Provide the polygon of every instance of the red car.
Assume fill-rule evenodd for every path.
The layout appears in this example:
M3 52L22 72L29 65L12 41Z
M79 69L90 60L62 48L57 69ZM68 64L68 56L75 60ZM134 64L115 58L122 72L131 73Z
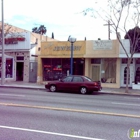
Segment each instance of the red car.
M47 82L46 81L45 88L50 90L51 92L60 91L65 91L80 92L82 94L92 93L94 91L100 91L102 88L100 82L101 81L93 81L89 78L85 76L73 75L71 76L67 76L64 78L57 81L53 81Z

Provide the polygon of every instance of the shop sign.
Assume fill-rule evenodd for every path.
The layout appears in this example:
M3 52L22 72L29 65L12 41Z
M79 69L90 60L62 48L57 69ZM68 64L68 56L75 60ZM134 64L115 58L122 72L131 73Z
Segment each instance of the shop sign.
M9 37L11 38L6 38L5 37L4 42L6 45L13 44L18 44L18 41L25 41L25 38L23 37ZM0 40L0 45L2 45L2 40Z
M103 50L112 49L112 41L108 40L96 40L98 41L94 41L93 45L93 49L96 50Z
M54 47L53 51L70 51L71 50L71 46L58 46ZM81 47L82 46L73 46L73 51L80 51Z

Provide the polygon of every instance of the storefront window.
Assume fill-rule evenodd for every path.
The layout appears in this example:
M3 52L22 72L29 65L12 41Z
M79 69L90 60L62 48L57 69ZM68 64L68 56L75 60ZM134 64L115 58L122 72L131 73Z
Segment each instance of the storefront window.
M1 75L2 67L2 59L0 57L0 77L1 79Z
M91 64L100 64L101 63L101 59L99 58L100 59L97 58L95 59L91 59Z
M127 64L128 60L127 58L122 58L122 64ZM133 58L131 61L131 65L133 62Z
M53 80L57 80L61 78L62 78L62 59L58 58L52 58L52 68Z
M52 80L52 61L49 57L48 59L42 59L43 69L43 80Z
M62 61L62 72L64 76L69 75L70 69L70 59L68 58L63 58Z
M65 65L64 61L63 63L64 63L62 66L62 60L64 59L58 58L46 58L48 59L44 59L42 60L43 66L43 80L46 81L56 80L60 79L65 76L67 75L65 71L65 69L63 69Z
M116 59L114 58L105 58L107 59L102 59L101 72L101 82L106 83L116 83Z
M5 72L5 78L12 78L13 76L13 59L11 58L6 58ZM2 60L0 57L0 78L1 78L2 64Z
M140 58L137 58L136 60L136 64L140 64Z
M61 79L61 78L66 76L69 75L70 69L70 58L44 58L43 60L42 58L43 70L43 80L46 81L56 80ZM74 58L73 61L73 74L78 75L83 75L84 65L84 59Z

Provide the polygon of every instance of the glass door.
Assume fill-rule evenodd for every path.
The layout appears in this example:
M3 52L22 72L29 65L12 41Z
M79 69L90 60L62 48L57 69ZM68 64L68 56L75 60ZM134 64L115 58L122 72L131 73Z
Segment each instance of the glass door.
M95 81L99 81L100 79L100 65L92 65L92 73L91 71L92 76L92 80Z
M124 87L126 86L127 76L127 69L126 65L124 66L122 66L121 69L121 86ZM128 86L131 87L132 86L132 82L134 75L133 70L133 66L130 66L130 73L128 79Z

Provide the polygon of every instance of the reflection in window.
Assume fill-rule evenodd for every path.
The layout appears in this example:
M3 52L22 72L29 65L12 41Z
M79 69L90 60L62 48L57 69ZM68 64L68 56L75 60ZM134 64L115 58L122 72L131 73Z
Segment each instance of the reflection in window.
M56 58L52 58L52 70L53 76L53 80L58 80L58 79L63 77L61 77L62 73L62 64L61 59Z
M67 75L67 71L70 67L71 66L67 65L69 59L64 59L64 62L63 59L59 58L48 58L46 59L42 59L43 67L43 78L44 82L46 80L52 81L50 80L57 80L62 78L66 76Z
M83 79L80 77L76 76L73 78L73 82L83 82Z
M99 58L94 58L92 59L91 60L91 64L100 64L101 63L101 59Z
M122 58L122 64L127 64L128 60L128 58ZM131 65L133 62L133 58L131 61Z
M114 58L105 58L107 59L102 59L102 64L101 68L102 66L101 75L101 81L104 83L116 83L116 59Z
M64 78L63 81L66 82L71 82L72 81L72 77L69 76L69 77Z
M46 81L57 80L62 79L62 78L67 76L68 74L69 76L70 66L70 58L42 58L43 70L43 80ZM73 70L73 74L82 75L83 75L84 71L83 73L84 69L84 59L74 58Z
M13 59L11 58L6 58L5 72L5 78L12 78L13 76ZM0 57L0 78L1 78L2 64L2 60Z
M125 67L124 72L124 81L123 79L124 83L125 84L126 84L127 78L127 67ZM130 84L130 73L128 76L128 84Z

